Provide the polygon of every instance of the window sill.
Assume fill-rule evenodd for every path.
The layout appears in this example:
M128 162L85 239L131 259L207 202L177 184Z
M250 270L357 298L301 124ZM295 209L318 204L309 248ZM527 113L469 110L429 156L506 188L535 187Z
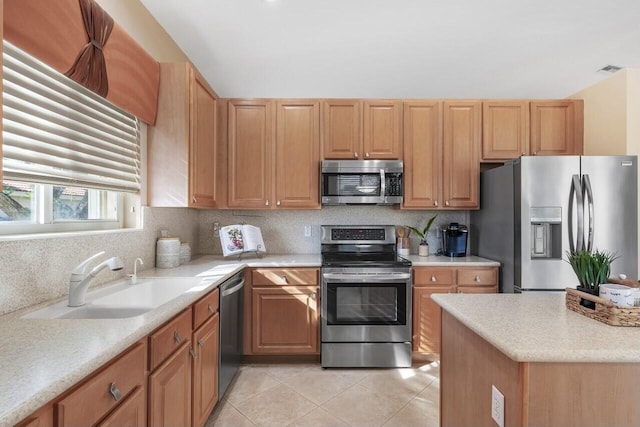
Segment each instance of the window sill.
M30 234L0 235L0 242L21 241L26 240L49 239L58 238L81 237L96 235L114 234L121 233L143 232L143 228L117 228L119 229L97 230L76 231L68 232L34 233Z

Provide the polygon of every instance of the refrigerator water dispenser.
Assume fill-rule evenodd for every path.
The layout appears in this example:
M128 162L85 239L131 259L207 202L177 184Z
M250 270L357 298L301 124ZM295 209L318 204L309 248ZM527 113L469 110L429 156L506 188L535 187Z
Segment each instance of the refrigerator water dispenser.
M530 242L532 259L545 258L562 258L561 243L562 234L561 219L561 207L530 207L531 229L531 240Z

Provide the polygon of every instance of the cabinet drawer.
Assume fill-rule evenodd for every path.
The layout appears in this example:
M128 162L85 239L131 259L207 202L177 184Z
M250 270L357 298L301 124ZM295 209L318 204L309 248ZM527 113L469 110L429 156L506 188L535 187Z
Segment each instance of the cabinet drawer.
M318 269L312 268L307 269L256 269L252 271L252 286L279 286L312 285L318 285Z
M190 340L192 329L192 309L188 308L149 336L150 356L149 364L151 372L157 367L168 357L181 346L184 341Z
M414 268L413 280L413 284L417 286L440 285L451 285L455 284L455 270L448 268Z
M497 285L497 269L493 268L489 268L485 269L458 269L458 276L457 281L458 285Z
M193 329L195 330L209 318L217 312L219 308L219 289L216 289L195 303L193 307Z
M469 285L465 286L457 286L457 293L467 293L474 294L489 293L494 294L492 293L497 293L497 285Z
M108 366L89 378L85 383L76 389L70 394L55 404L57 412L57 425L61 427L66 426L80 426L93 425L113 408L119 405L127 395L131 393L138 386L144 387L146 368L146 346L144 342L140 342L127 351L115 361L111 362ZM117 401L112 394L111 389L116 387L120 394Z

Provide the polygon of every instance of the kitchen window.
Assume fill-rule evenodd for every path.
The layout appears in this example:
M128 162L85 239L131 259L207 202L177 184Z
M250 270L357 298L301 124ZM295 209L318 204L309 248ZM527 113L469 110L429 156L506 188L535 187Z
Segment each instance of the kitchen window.
M124 194L129 193L139 198L141 183L141 151L140 122L136 117L116 107L104 99L5 41L3 56L3 184L0 196L0 234L13 234L122 228Z

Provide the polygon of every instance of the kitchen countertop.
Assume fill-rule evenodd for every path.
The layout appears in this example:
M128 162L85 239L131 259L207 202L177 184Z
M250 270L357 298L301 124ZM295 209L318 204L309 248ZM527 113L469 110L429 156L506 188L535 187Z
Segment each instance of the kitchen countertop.
M240 259L217 256L197 256L188 264L172 269L148 269L139 273L138 279L151 278L194 277L194 284L202 282L203 278L211 277L208 282L196 292L189 292L143 315L124 319L24 319L20 316L60 301L57 300L24 309L0 317L0 426L14 425L86 377L132 345L149 334L237 272L247 267L321 267L321 254L286 255L244 256ZM494 262L475 257L458 258L409 256L416 266L500 265Z
M530 293L528 294L433 294L433 300L462 323L514 361L521 362L565 362L636 363L640 362L640 327L618 327L607 325L569 310L565 306L565 294Z
M501 263L494 261L476 256L456 257L451 257L431 255L427 257L423 257L416 255L410 255L404 257L412 262L412 266L417 267L423 266L434 267L499 267Z

